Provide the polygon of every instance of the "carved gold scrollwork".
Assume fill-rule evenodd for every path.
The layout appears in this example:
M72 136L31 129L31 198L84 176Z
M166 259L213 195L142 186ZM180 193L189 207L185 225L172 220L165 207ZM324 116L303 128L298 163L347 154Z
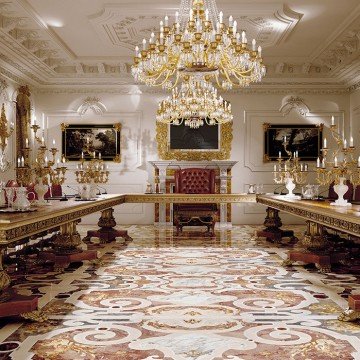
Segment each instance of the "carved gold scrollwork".
M116 226L116 222L114 217L113 214L114 210L111 208L103 211L102 212L98 222L98 226L101 228L112 228Z
M60 254L66 254L70 253L75 252L81 243L81 235L77 232L76 227L77 222L72 222L62 225L60 228L60 233L55 235L53 241L54 250Z
M10 276L7 273L3 268L2 261L2 252L0 252L0 295L4 289L5 290L10 284L11 282Z
M60 126L62 132L64 132L69 125L70 124L65 123L61 123Z

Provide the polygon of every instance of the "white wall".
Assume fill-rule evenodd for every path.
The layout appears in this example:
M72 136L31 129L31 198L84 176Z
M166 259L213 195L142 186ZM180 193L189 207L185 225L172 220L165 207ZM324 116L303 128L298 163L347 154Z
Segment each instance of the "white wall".
M13 101L16 97L16 93L18 85L8 79L4 79L0 76L1 85L0 88L0 111L2 104L4 104L5 110L5 114L9 125L12 121L15 125L16 121L16 113L15 104ZM6 157L8 160L15 161L15 157L12 156L15 154L15 142L16 144L15 135L15 131L8 140L8 145L5 151ZM0 181L6 182L11 179L15 178L14 164L12 164L10 170L3 173L0 172ZM4 83L7 86L3 87Z
M48 122L48 135L49 143L54 137L58 145L61 139L60 123L64 122L71 123L114 123L119 121L123 124L122 137L122 164L110 164L111 175L109 183L105 186L109 192L115 193L134 192L144 192L147 181L153 182L153 170L146 161L157 159L155 117L158 101L164 97L160 94L129 95L104 93L95 95L106 105L108 112L102 117L89 112L81 118L75 112L89 94L63 93L35 94L36 101L37 119L41 118L41 113L44 112ZM234 137L232 148L231 159L239 162L233 169L233 179L232 184L233 192L243 192L247 190L247 183L264 183L266 191L272 191L274 187L272 179L272 172L273 164L264 164L262 160L263 156L263 131L262 126L263 122L278 123L320 123L329 124L331 115L334 114L342 118L344 114L346 132L349 132L349 94L331 95L320 95L310 94L301 96L310 109L312 114L305 118L294 110L284 117L279 111L284 95L276 94L224 94L226 98L231 101L234 115L233 133ZM119 223L128 223L149 224L154 221L153 205L129 204L116 208L116 218ZM262 223L264 218L264 208L260 205L241 205L233 205L233 215L232 219L234 224L255 224ZM69 170L66 185L77 186L73 173ZM298 219L284 215L282 220L286 223L296 223ZM97 217L84 219L84 222L94 222ZM331 138L326 129L325 136Z

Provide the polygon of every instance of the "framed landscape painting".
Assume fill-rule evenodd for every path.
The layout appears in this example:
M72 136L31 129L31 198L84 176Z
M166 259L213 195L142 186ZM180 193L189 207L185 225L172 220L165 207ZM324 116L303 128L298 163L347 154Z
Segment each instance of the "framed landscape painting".
M121 123L116 124L102 125L80 124L61 124L62 134L62 151L67 161L79 161L83 152L84 158L90 160L95 152L97 158L101 153L101 158L105 161L109 161L120 162L121 158L120 149L120 143Z
M323 131L323 124L313 125L275 124L263 123L264 131L264 162L275 161L279 158L279 152L281 152L281 156L286 159L288 156L285 151L283 144L285 135L288 143L288 148L293 154L296 150L301 161L316 161L321 154Z

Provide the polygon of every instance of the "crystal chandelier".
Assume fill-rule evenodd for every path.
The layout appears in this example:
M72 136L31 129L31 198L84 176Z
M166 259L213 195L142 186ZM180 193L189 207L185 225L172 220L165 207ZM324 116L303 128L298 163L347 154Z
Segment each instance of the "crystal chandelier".
M198 128L206 123L208 125L222 124L233 120L233 116L231 110L231 104L217 95L217 91L212 84L202 79L195 76L187 76L184 80L180 87L177 87L172 90L172 96L162 101L159 105L156 118L157 122L176 125L184 124L192 128Z
M177 86L178 82L182 80L183 76L193 73L202 73L206 79L215 83L220 88L228 90L235 86L245 87L254 82L260 82L266 71L261 55L261 47L256 48L256 42L254 38L249 49L245 31L238 31L237 23L231 15L227 26L224 22L222 12L218 13L215 0L181 0L180 13L176 12L174 25L170 26L168 16L160 24L160 31L157 37L153 32L148 42L144 38L141 51L137 46L135 50L135 55L132 73L136 81L151 86L161 86L166 89L171 89Z

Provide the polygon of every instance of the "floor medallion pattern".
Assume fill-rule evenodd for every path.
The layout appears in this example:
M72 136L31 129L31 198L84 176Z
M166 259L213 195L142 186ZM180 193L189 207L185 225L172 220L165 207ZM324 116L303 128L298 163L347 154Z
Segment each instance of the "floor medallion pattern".
M253 237L256 227L240 226L228 231L216 232L216 238L205 237L194 232L175 237L172 230L159 230L151 226L127 227L134 241L126 247L120 242L100 246L101 264L76 264L63 274L34 266L27 275L13 277L17 290L23 294L38 294L43 311L50 319L43 323L19 322L19 319L1 319L0 342L0 359L67 360L71 359L122 360L205 360L296 359L337 360L360 359L360 323L340 323L336 317L346 306L346 295L360 290L359 276L341 273L319 274L315 269L302 267L286 268L280 266L289 247L271 244ZM89 228L81 227L84 232Z

